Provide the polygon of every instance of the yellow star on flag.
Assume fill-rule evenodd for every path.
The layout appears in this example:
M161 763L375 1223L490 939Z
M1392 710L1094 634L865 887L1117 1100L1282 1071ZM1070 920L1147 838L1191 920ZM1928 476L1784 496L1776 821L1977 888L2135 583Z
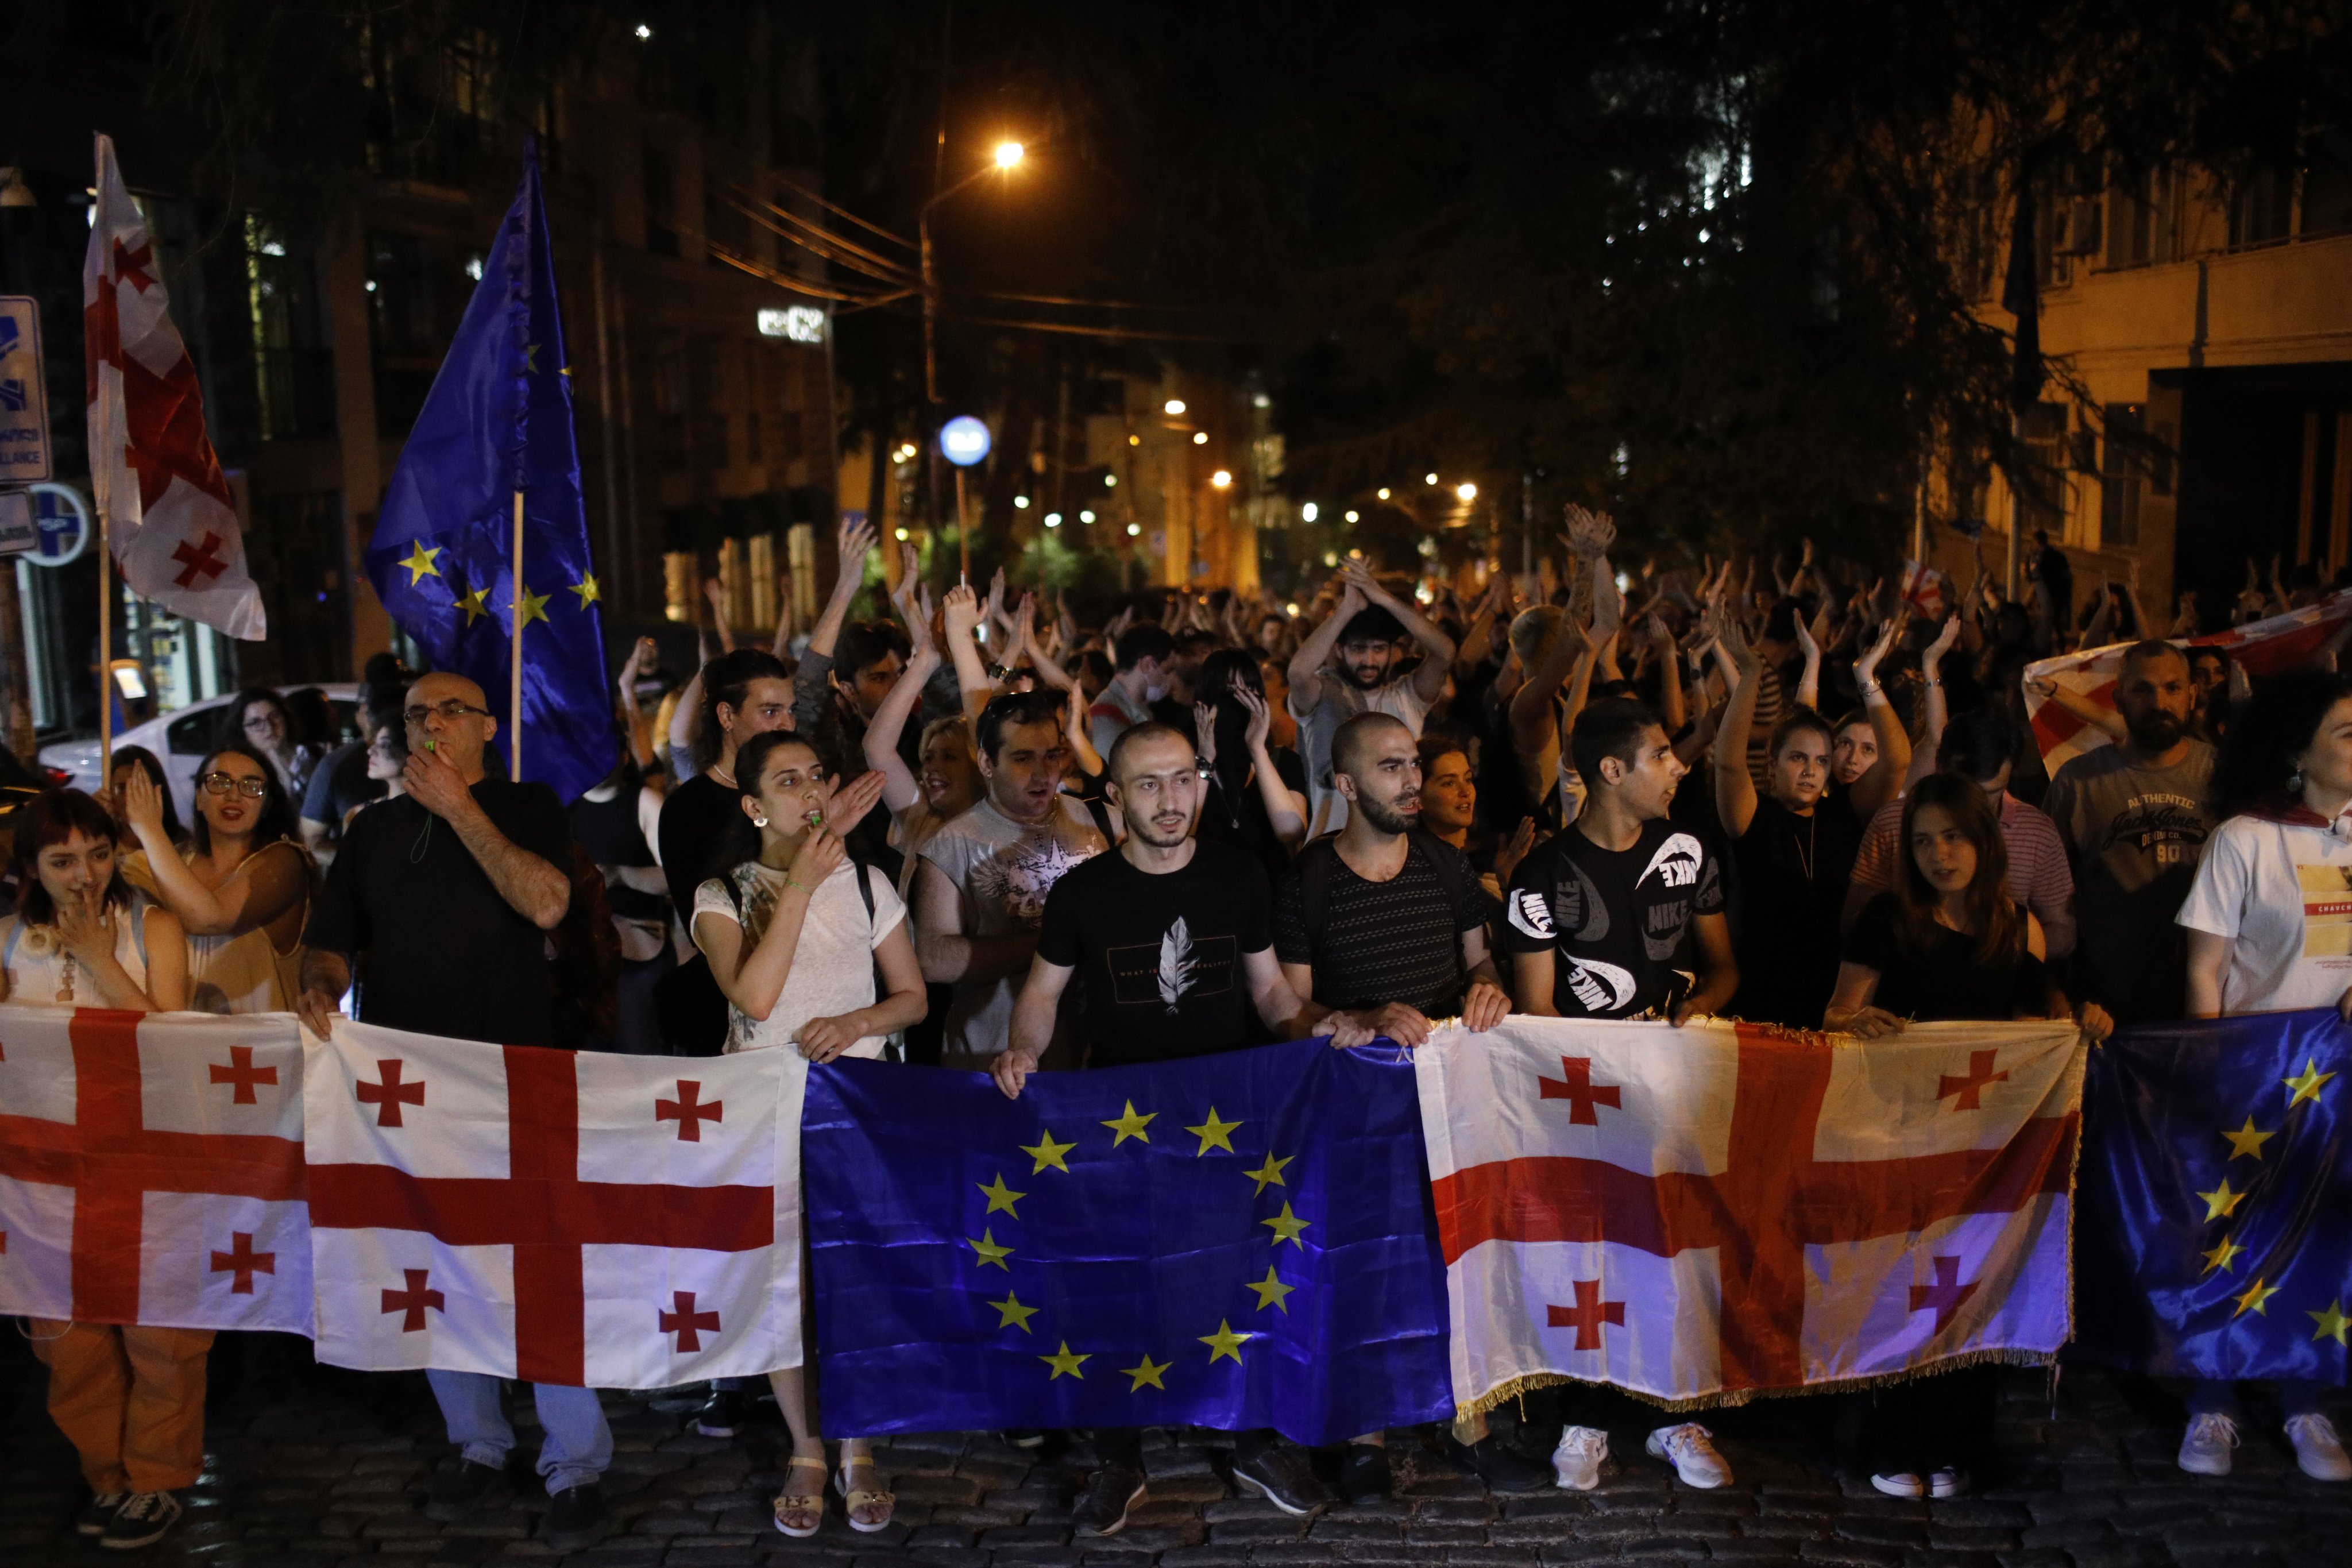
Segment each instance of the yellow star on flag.
M2347 1318L2342 1309L2342 1300L2340 1297L2324 1311L2308 1311L2308 1315L2319 1325L2312 1339L2332 1338L2341 1345L2347 1343L2347 1329L2352 1329L2352 1318Z
M1207 1120L1202 1125L1186 1127L1185 1131L1197 1136L1201 1142L1195 1157L1204 1155L1212 1148L1220 1148L1228 1152L1235 1152L1230 1142L1230 1132L1242 1125L1242 1121L1220 1121L1215 1107L1211 1106Z
M580 600L580 608L583 611L601 599L601 589L593 573L586 573L581 581L567 589L578 595Z
M1139 1392L1147 1385L1166 1391L1161 1376L1173 1363L1155 1363L1147 1352L1139 1366L1121 1370L1131 1381L1130 1393Z
M522 591L520 604L510 603L509 608L519 612L519 624L525 626L534 620L544 622L547 618L544 608L550 595L530 593L526 585Z
M2336 1075L2333 1073L2318 1073L2315 1067L2315 1059L2307 1057L2305 1068L2301 1075L2284 1080L2285 1086L2294 1091L2289 1109L2307 1099L2316 1101L2320 1088Z
M1211 1363L1223 1357L1234 1360L1238 1365L1243 1363L1238 1352L1239 1347L1255 1334L1232 1331L1227 1321L1222 1320L1217 1332L1212 1335L1199 1337L1199 1342L1211 1347Z
M1270 1264L1267 1277L1263 1281L1246 1282L1244 1287L1258 1294L1256 1310L1262 1310L1271 1305L1287 1314L1286 1298L1297 1287L1280 1281L1275 1267Z
M2266 1300L2278 1292L2278 1288L2267 1287L2258 1278L2245 1293L2234 1299L2237 1302L2237 1316L2250 1310L2259 1314L2266 1315Z
M2208 1261L2205 1272L2209 1273L2217 1268L2226 1272L2231 1272L2234 1259L2244 1248L2225 1237L2218 1247L2200 1254Z
M992 1214L1001 1210L1017 1219L1015 1202L1027 1194L1007 1188L999 1172L991 1184L974 1184L989 1201L984 1214Z
M1039 1173L1051 1167L1068 1173L1068 1168L1065 1161L1066 1154L1076 1146L1074 1142L1055 1142L1049 1131L1041 1129L1041 1140L1037 1145L1020 1146L1020 1152L1031 1155L1034 1161L1032 1174Z
M1277 1247L1282 1241L1289 1241L1303 1250L1303 1243L1299 1235L1313 1223L1296 1217L1289 1204L1286 1202L1280 1215L1260 1222L1275 1230Z
M2259 1161L2262 1157L2262 1144L2276 1133L2257 1131L2251 1113L2241 1130L2233 1131L2223 1130L2221 1134L2232 1147L2231 1160L2241 1157L2251 1157Z
M474 589L460 596L457 602L457 606L466 611L467 624L469 627L474 620L488 614L488 607L484 604L482 589Z
M443 551L442 547L425 547L420 539L415 541L410 556L395 563L411 571L411 585L415 586L424 575L442 576L433 563Z
M1013 1254L1013 1249L993 1243L992 1230L984 1229L982 1237L978 1239L967 1238L967 1245L972 1247L979 1256L982 1266L995 1266L1009 1272L1009 1266L1003 1260Z
M1091 1358L1090 1354L1073 1353L1065 1339L1055 1354L1038 1357L1053 1369L1048 1383L1066 1374L1077 1380L1084 1380L1080 1368L1083 1362Z
M1000 1301L991 1301L986 1303L1000 1312L999 1329L1009 1326L1020 1328L1024 1333L1029 1332L1028 1319L1036 1315L1040 1309L1023 1305L1018 1301L1017 1293L1009 1291L1007 1298Z
M1255 1193L1261 1194L1267 1184L1287 1186L1282 1173L1287 1164L1294 1162L1296 1157L1277 1159L1269 1152L1265 1163L1257 1170L1244 1173L1256 1182Z
M2195 1194L2208 1203L2206 1220L2230 1216L2247 1194L2243 1192L2231 1192L2226 1176L2218 1188L2210 1192L2201 1192Z
M1147 1125L1158 1113L1138 1114L1130 1100L1126 1101L1123 1114L1120 1118L1103 1121L1100 1124L1117 1132L1113 1148L1118 1147L1130 1137L1148 1143Z

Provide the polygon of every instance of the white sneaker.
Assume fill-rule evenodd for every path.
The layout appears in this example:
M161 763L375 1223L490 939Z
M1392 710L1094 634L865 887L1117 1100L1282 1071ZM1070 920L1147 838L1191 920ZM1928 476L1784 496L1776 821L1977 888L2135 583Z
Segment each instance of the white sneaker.
M1937 1499L1951 1499L1965 1495L1971 1486L1971 1477L1967 1470L1956 1468L1941 1468L1932 1473L1928 1479L1928 1494Z
M2188 1473L2219 1477L2230 1474L2232 1467L2231 1450L2240 1444L2239 1433L2234 1419L2213 1412L2192 1417L2178 1454L2178 1467Z
M1589 1491L1595 1489L1600 1482L1600 1466L1608 1454L1608 1436L1604 1430L1576 1426L1566 1426L1550 1460L1556 1476L1556 1484L1559 1489Z
M1871 1485L1880 1493L1895 1498L1916 1500L1927 1495L1927 1488L1920 1477L1914 1473L1901 1472L1897 1473L1874 1473L1870 1477Z
M2328 1417L2318 1414L2307 1414L2290 1418L2284 1426L2303 1473L2316 1480L2337 1482L2352 1480L2352 1458L2348 1458Z
M1733 1479L1731 1468L1712 1446L1710 1430L1693 1422L1653 1430L1645 1442L1645 1451L1652 1457L1669 1461L1684 1483L1696 1489L1713 1489L1727 1484Z

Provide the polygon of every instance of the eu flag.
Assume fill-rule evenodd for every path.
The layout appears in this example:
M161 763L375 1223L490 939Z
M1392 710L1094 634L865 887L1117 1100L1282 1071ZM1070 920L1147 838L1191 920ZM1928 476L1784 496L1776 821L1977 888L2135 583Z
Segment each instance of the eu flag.
M803 1168L827 1435L985 1428L1195 1425L1230 1430L1271 1426L1307 1445L1450 1415L1444 1272L1432 1215L1413 1068L1401 1052L1341 1051L1314 1039L1165 1064L1033 1076L1013 1102L982 1075L846 1059L811 1070L803 1122Z
M2330 1009L2124 1029L2092 1055L2084 1096L2085 1148L2078 1183L2078 1350L2093 1360L2147 1373L2225 1379L2293 1377L2343 1384L2347 1373L2347 1298L2352 1298L2352 1147L2347 1147L2347 1094L2352 1094L2352 1034Z
M499 743L513 775L510 660L515 616L523 616L522 776L551 785L567 803L604 777L616 763L619 747L584 510L564 343L534 143L527 144L520 185L483 264L479 281L400 457L364 561L367 573L391 616L439 668L459 672L481 685L500 724ZM513 561L513 505L518 491L524 497L523 567L519 593Z

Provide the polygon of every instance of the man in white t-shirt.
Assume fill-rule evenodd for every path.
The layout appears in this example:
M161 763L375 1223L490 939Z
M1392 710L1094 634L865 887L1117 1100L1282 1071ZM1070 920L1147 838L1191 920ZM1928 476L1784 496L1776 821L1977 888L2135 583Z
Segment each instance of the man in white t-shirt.
M1086 807L1059 792L1073 754L1063 731L1060 694L1047 691L1002 696L989 702L975 725L975 760L987 784L984 798L940 829L922 848L914 887L918 955L926 980L956 987L945 1024L942 1066L983 1070L1006 1047L1014 1000L1035 950L1047 894L1064 873L1110 846ZM1043 1066L1065 1066L1071 1023L1066 1017Z
M1342 595L1336 610L1307 639L1289 663L1287 709L1299 724L1299 750L1307 772L1312 817L1310 838L1345 826L1346 805L1331 784L1331 741L1339 727L1360 713L1377 710L1400 720L1418 741L1427 711L1441 697L1454 654L1454 641L1409 604L1381 586L1361 560L1350 560L1339 574ZM1408 634L1426 655L1409 676L1391 677L1402 653L1400 643Z

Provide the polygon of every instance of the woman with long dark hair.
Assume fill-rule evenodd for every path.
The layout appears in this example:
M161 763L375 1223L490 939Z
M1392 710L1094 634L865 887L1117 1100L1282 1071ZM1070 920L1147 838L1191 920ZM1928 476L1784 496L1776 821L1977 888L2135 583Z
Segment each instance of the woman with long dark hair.
M1268 744L1273 717L1258 660L1245 650L1225 647L1207 656L1196 679L1195 721L1198 752L1210 771L1195 834L1205 842L1230 842L1254 854L1272 874L1279 874L1306 840L1307 812L1306 772L1295 752L1273 752Z
M142 773L161 795L163 820L166 837L175 845L185 842L186 832L169 791L166 773L159 758L146 747L133 745L114 747L110 757L108 786L93 796L123 828L118 835L118 841L131 837L123 814L123 798L133 773ZM126 867L136 884L139 873Z
M2176 919L2187 932L2186 1013L2196 1019L2325 1007L2352 1020L2352 921L2341 912L2352 893L2352 682L2334 673L2297 671L2266 679L2231 725L2214 773L2219 825L2205 844L2193 887ZM2352 1465L2320 1403L2322 1384L2306 1379L2281 1379L2275 1390L2300 1468L2316 1480L2352 1481ZM2187 1393L2189 1421L2177 1462L2192 1474L2229 1473L2240 1415L2236 1385L2224 1380L2198 1380Z
M814 746L792 731L767 731L748 738L733 757L740 808L710 877L697 887L692 910L692 932L729 1006L726 1051L771 1050L785 1064L779 1125L798 1127L808 1065L844 1057L879 1058L887 1036L921 1018L927 999L902 901L885 874L851 859L831 814L836 792ZM768 1374L793 1441L785 1482L772 1507L776 1528L795 1539L814 1536L823 1522L826 1469L824 1442L814 1423L805 1370L797 1364ZM879 1487L870 1447L861 1438L843 1438L838 1482L852 1529L867 1534L887 1528L895 1500ZM780 1253L798 1259L796 1235L780 1238ZM784 1208L797 1230L801 1207L797 1192ZM888 991L877 996L877 969ZM796 1155L782 1169L797 1171Z
M300 842L297 811L269 760L247 743L236 742L219 747L202 761L196 777L196 824L186 847L174 847L163 826L161 793L141 777L131 781L125 796L125 817L145 850L146 869L161 902L178 916L186 930L192 1009L219 1014L291 1011L299 994L300 936L315 881L315 867Z
M319 754L301 740L302 731L291 708L278 693L264 687L242 689L225 709L226 717L215 743L222 748L242 742L267 759L289 799L300 799Z
M1946 773L1921 780L1905 804L1902 839L1905 850L1895 888L1872 900L1850 931L1822 1028L1870 1038L1901 1031L1910 1021L1988 1020L2070 1016L2065 999L2047 976L2043 934L2035 917L2006 891L2007 852L1997 810L1975 783ZM1990 1367L1974 1367L1933 1375L1866 1394L1873 1486L1885 1494L1906 1498L1958 1496L1990 1448L1995 1392ZM2105 1011L2091 1004L2080 1020L2084 1033L2098 1040L2113 1029Z

